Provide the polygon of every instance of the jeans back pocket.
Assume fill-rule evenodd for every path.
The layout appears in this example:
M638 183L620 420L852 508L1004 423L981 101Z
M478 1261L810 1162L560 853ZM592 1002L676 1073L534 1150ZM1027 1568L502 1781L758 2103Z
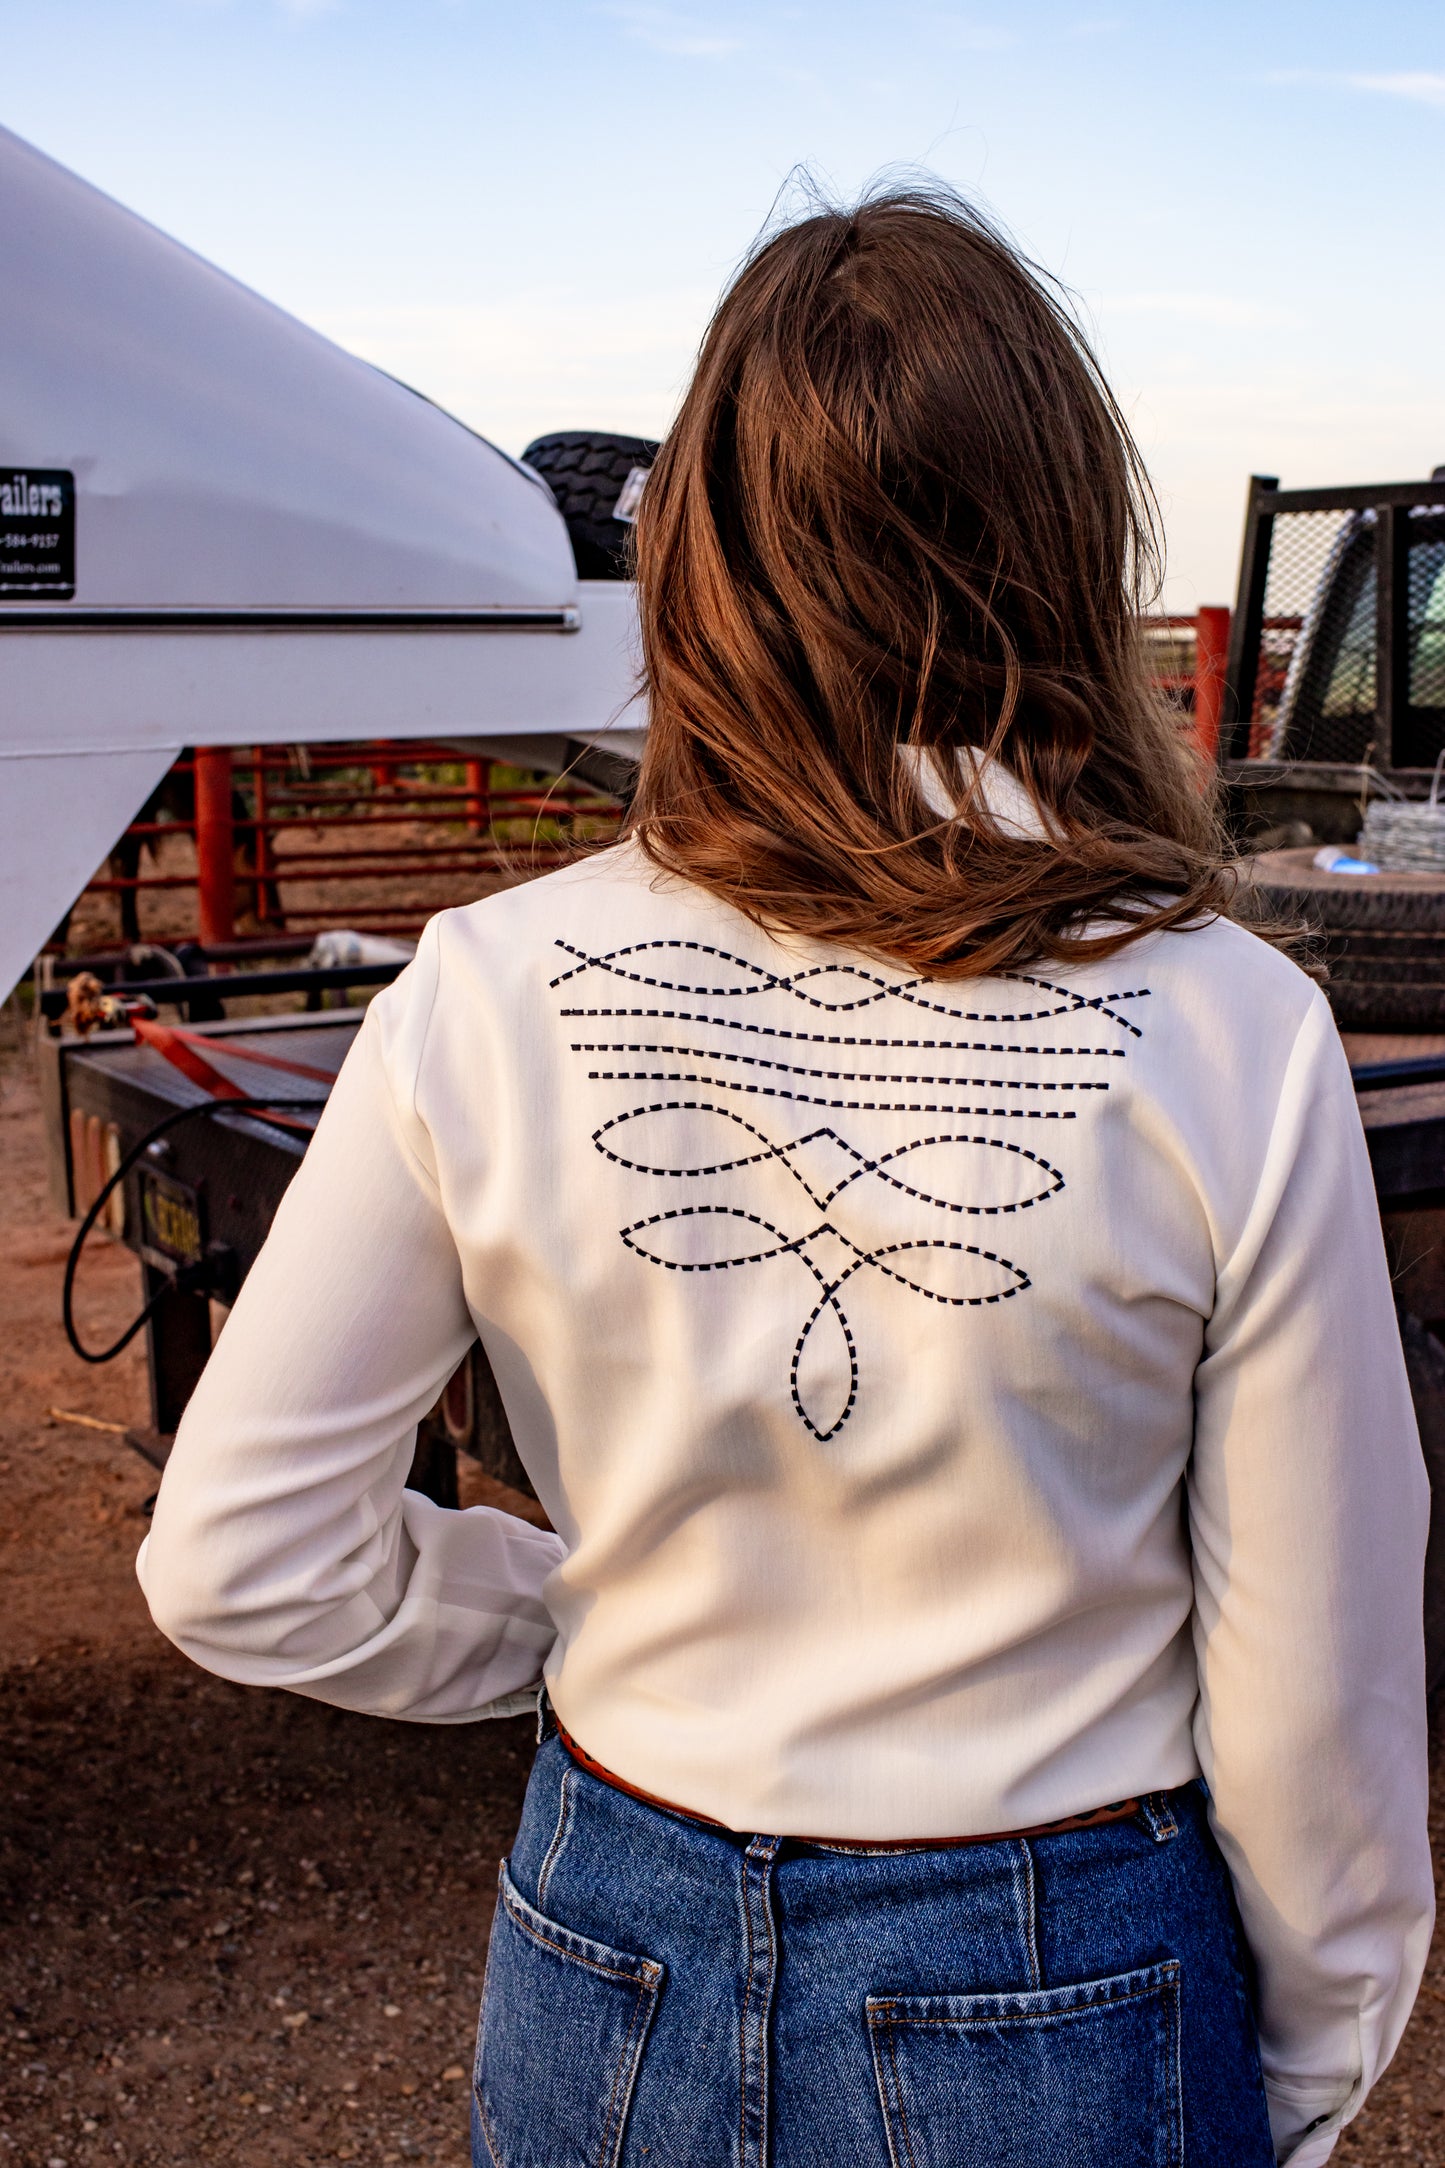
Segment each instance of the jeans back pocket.
M868 1998L867 2019L893 2168L1179 2168L1183 2155L1179 2047L1179 1965L1173 1960L1104 1979L1022 1993Z
M493 2168L613 2168L618 2159L642 2049L666 1969L649 1958L613 1949L550 1921L519 1894L504 1862L486 1969L473 2084L474 2162Z

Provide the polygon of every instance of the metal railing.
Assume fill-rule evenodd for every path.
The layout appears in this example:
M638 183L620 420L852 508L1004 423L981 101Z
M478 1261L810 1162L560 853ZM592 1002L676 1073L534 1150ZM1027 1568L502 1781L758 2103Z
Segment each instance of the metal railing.
M201 748L177 761L85 893L122 898L122 938L142 938L138 903L143 896L190 889L197 896L191 933L209 948L234 940L240 901L258 933L313 930L339 922L378 932L415 932L436 909L475 895L480 884L563 863L579 844L612 834L622 813L618 799L574 778L532 777L499 763L460 759L445 746L368 742L303 747ZM194 842L194 865L143 864L178 837Z
M1156 682L1174 696L1187 720L1189 735L1203 757L1210 762L1216 759L1224 705L1225 677L1231 620L1229 608L1207 605L1191 615L1169 615L1146 618L1143 631Z

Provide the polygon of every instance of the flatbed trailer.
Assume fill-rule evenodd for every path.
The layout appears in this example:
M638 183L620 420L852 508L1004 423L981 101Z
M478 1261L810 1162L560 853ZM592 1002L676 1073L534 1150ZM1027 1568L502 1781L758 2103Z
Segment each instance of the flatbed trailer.
M185 1027L181 1051L206 1059L248 1098L271 1106L228 1103L128 1028L102 1029L82 1038L46 1019L38 1040L52 1194L62 1211L80 1219L127 1157L137 1155L100 1214L98 1227L136 1253L140 1270L137 1315L144 1309L151 1423L128 1431L128 1441L158 1468L164 1466L181 1415L212 1348L217 1307L231 1304L268 1233L281 1197L300 1163L328 1091L365 1013L359 1005L324 1012L211 1021ZM448 1507L457 1504L457 1452L466 1453L497 1481L531 1496L485 1355L476 1342L419 1433L410 1484ZM276 977L334 981L341 973L286 973L160 983L153 989L176 1004L213 1005ZM392 978L400 967L392 964L349 976Z

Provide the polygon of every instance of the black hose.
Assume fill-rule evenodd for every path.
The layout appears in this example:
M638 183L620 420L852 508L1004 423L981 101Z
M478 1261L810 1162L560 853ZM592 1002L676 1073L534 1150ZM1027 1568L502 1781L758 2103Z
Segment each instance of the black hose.
M250 1112L265 1120L267 1110L320 1109L327 1101L314 1096L307 1098L238 1098L207 1100L172 1112L144 1133L105 1182L81 1222L66 1263L62 1297L62 1321L70 1347L81 1360L92 1365L106 1364L124 1350L147 1322L172 1287L162 1288L156 1293L117 1340L102 1352L86 1348L78 1337L73 1314L74 1283L84 1244L113 1192L157 1137L186 1120L230 1112ZM199 1265L179 1267L174 1286L183 1290L203 1283L204 1260Z

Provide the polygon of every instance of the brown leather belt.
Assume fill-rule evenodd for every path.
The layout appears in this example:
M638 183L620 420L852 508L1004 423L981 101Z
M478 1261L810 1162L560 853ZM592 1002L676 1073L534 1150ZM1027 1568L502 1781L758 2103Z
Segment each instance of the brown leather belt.
M1025 1839L1093 1828L1130 1819L1140 1814L1142 1802L1136 1797L1026 1828L983 1834L903 1840L847 1839L801 1835L792 1837L793 1842L845 1852L866 1854L901 1853L993 1843L1013 1839ZM552 1711L552 1719L561 1743L577 1765L614 1789L653 1808L708 1827L722 1829L728 1826L711 1817L680 1807L622 1779L593 1758L571 1737Z

